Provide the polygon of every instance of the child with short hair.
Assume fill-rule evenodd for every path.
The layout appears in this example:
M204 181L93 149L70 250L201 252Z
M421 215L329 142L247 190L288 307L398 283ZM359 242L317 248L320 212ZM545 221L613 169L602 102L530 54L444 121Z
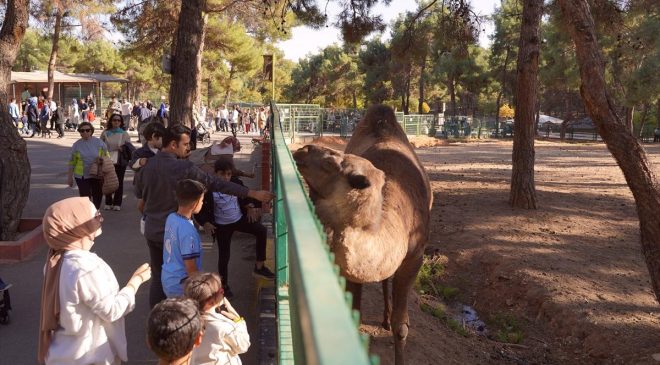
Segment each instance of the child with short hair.
M215 236L219 247L218 270L224 286L225 296L229 298L233 296L228 283L228 265L230 257L230 248L232 235L236 231L254 235L256 240L256 260L252 276L263 278L267 280L274 280L275 274L264 265L266 258L266 249L267 231L265 227L260 221L260 211L261 203L253 199L238 199L237 197L217 192L206 192L204 199L204 207L200 214L194 216L204 228L206 232ZM215 162L214 168L216 176L222 179L243 185L242 181L231 174L235 169L232 160L220 159Z
M164 292L167 297L183 296L183 281L191 274L201 269L201 240L192 220L193 214L199 213L203 205L204 194L207 190L202 183L189 179L185 179L178 182L175 189L178 206L178 210L168 216L165 227L163 253L163 261L161 279Z
M194 347L199 346L202 340L204 323L196 304L193 300L186 298L168 298L155 305L149 315L147 323L147 342L149 347L159 358L159 364L192 364L191 360Z
M191 275L185 282L184 287L185 296L199 303L199 309L205 324L205 332L200 345L193 350L192 360L194 364L223 364L240 365L241 361L238 355L247 352L250 346L250 339L245 321L231 305L225 296L220 278L216 273L197 273Z

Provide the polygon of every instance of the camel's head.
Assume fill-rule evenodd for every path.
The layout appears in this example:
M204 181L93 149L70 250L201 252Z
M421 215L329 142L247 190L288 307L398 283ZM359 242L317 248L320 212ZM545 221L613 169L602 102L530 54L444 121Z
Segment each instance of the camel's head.
M367 217L373 218L380 211L382 203L382 191L385 181L385 175L369 161L356 155L346 154L329 148L312 145L307 145L297 150L293 155L300 172L309 186L310 196L316 207L319 215L324 223L333 223L352 222L358 225L371 224L362 221Z

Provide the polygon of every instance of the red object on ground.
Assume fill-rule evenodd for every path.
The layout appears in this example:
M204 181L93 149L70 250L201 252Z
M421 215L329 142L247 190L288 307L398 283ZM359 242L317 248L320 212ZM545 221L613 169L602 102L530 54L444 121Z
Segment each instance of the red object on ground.
M270 190L271 188L271 143L265 141L261 143L262 151L262 159L261 164L262 170L261 172L262 190Z
M24 260L28 258L37 250L41 247L46 245L46 243L41 224L43 219L31 219L27 218L20 220L18 232L25 233L16 241L0 241L0 261L11 262L15 262Z

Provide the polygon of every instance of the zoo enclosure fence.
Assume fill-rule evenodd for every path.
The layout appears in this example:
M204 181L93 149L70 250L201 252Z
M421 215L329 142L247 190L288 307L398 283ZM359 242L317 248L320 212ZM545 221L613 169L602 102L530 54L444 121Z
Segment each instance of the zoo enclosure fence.
M334 256L329 250L321 224L316 217L313 204L309 200L287 144L286 136L301 125L310 121L318 120L318 106L278 106L273 103L271 136L272 176L272 190L276 195L273 212L273 225L275 241L276 273L276 292L278 323L278 364L331 364L378 365L379 358L368 354L369 335L359 334L359 313L351 309L352 299L350 293L345 292L346 280L339 275L339 269L334 263ZM288 109L287 119L281 117L281 112Z
M508 138L513 137L513 121L501 119L497 128L494 117L484 115L468 116L448 116L428 114L411 114L405 115L401 112L395 112L396 118L408 136L415 136L428 135L447 139L468 137L474 139L497 138ZM284 136L290 140L300 137L312 137L329 136L350 137L358 121L364 116L365 110L359 109L323 108L316 104L277 104L280 116ZM594 126L568 126L565 130L563 138L566 140L603 141ZM562 139L560 125L549 123L538 125L537 136L542 138L557 139ZM637 127L634 133L644 142L653 142L655 125L647 122L640 131Z
M357 123L363 117L366 110L358 109L322 108L317 104L276 104L285 138L331 136L350 137ZM405 115L401 112L396 112L396 118L406 133L411 136L428 135L434 126L435 115L419 115L415 114Z

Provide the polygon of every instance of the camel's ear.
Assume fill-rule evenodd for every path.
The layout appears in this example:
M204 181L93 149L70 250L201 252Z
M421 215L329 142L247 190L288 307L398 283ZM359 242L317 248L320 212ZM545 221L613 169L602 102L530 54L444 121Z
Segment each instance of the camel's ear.
M348 174L348 180L349 184L352 188L359 189L363 189L367 188L371 186L371 184L367 176L363 175L354 174L350 174L349 176Z

